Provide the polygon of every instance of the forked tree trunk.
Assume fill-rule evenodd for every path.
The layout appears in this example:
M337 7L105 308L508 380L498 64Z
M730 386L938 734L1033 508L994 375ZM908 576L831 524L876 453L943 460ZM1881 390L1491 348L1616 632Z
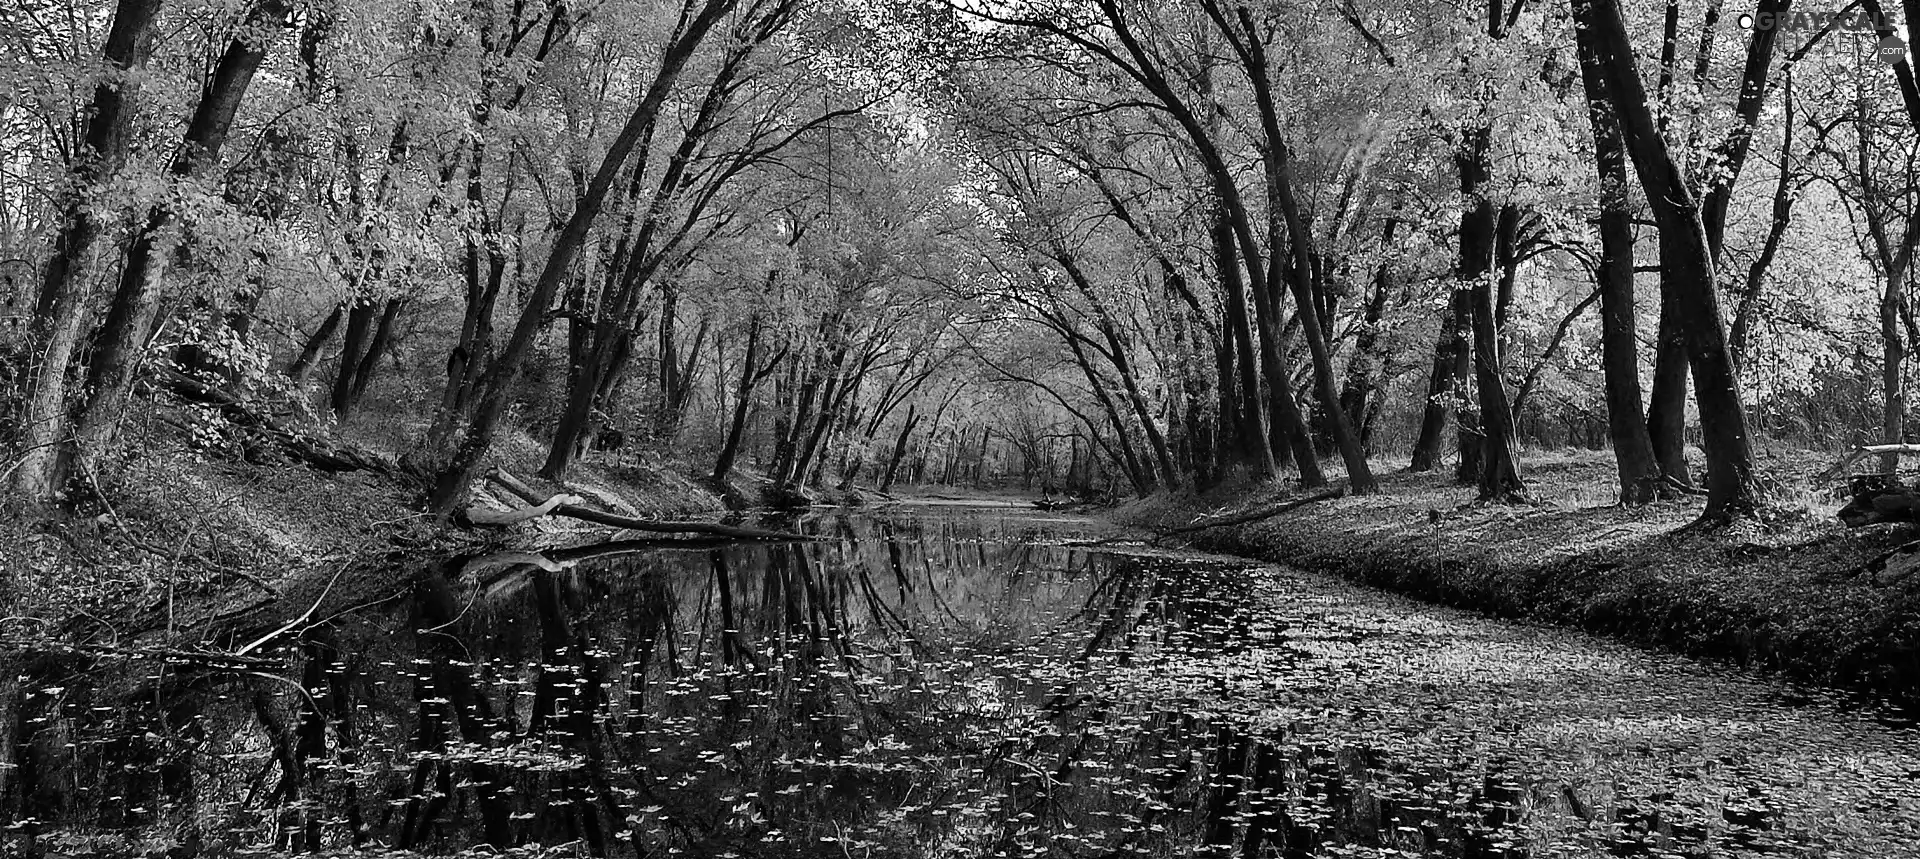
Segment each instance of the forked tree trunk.
M179 213L167 205L151 207L139 233L134 237L103 325L98 347L87 369L88 398L75 421L75 439L66 454L88 459L105 453L117 435L147 341L153 332L167 260L176 251L160 242L180 221ZM267 54L268 47L291 22L286 0L264 0L253 6L241 28L217 61L168 170L174 179L188 181L205 178L217 164L243 100Z
M1458 276L1471 296L1473 360L1481 424L1479 473L1476 477L1481 501L1524 498L1526 489L1518 471L1513 418L1502 370L1493 277L1497 222L1496 206L1485 195L1490 172L1487 156L1490 129L1481 126L1468 132L1467 148L1456 155L1463 195L1468 199L1468 210L1462 215Z
M1642 410L1633 261L1633 237L1627 185L1626 156L1617 121L1608 102L1603 70L1598 67L1589 29L1583 27L1576 32L1595 148L1596 168L1601 185L1599 221L1600 257L1596 270L1601 306L1602 327L1601 346L1609 435L1614 451L1620 488L1619 502L1629 506L1648 504L1661 496L1665 489Z
M34 504L50 501L61 491L65 482L62 451L69 433L69 377L88 317L102 225L87 203L119 171L126 158L132 115L129 103L138 92L138 70L147 60L161 0L120 0L101 53L106 77L96 84L86 117L84 134L72 168L73 189L63 206L61 223L36 304L33 329L44 341L30 393L22 407L17 441L23 454L13 470L13 488Z
M1677 315L1696 389L1708 464L1707 504L1702 521L1719 523L1750 514L1758 505L1756 478L1741 389L1727 349L1726 333L1715 286L1713 256L1698 205L1652 116L1617 0L1575 0L1576 26L1592 27L1596 62L1605 73L1607 91L1647 198L1651 202L1662 237L1663 292L1668 292Z

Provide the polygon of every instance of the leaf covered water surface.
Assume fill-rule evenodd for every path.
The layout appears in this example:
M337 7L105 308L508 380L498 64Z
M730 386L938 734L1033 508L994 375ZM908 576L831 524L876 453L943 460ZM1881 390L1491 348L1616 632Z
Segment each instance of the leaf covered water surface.
M132 658L41 684L27 700L27 821L6 836L27 852L171 855L328 851L627 856L1325 856L1329 857L1920 856L1920 741L1902 722L1871 710L1816 702L1760 680L1579 636L1478 619L1287 570L1209 557L1066 546L1078 523L1004 511L816 518L817 542L650 549L580 562L557 573L530 566L425 565L410 605L390 604L315 627L282 653L280 673Z

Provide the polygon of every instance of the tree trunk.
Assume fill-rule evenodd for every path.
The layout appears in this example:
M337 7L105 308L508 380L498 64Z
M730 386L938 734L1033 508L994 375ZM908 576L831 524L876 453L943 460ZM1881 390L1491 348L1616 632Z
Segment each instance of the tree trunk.
M404 306L404 299L392 298L385 303L368 345L356 367L348 393L348 409L356 405L377 372L380 360L385 357L392 345L394 324L400 311Z
M1713 256L1701 219L1699 206L1654 122L1617 0L1574 0L1578 25L1593 27L1596 61L1605 72L1607 91L1647 198L1651 202L1662 236L1663 292L1671 292L1696 388L1708 468L1707 504L1702 521L1719 523L1752 513L1758 503L1752 452L1740 387L1727 348L1726 333L1715 286Z
M1724 140L1711 154L1714 171L1701 203L1703 228L1717 268L1720 264L1727 215L1734 187L1750 151L1754 132L1764 103L1772 58L1782 26L1749 27L1751 33L1734 112L1736 121ZM1758 0L1754 13L1756 19L1780 21L1789 9L1792 0Z
M1285 282L1295 299L1296 315L1307 343L1319 412L1341 454L1354 494L1370 494L1377 489L1362 448L1340 406L1338 383L1323 319L1325 293L1314 234L1301 209L1294 187L1292 154L1282 132L1272 87L1265 42L1248 9L1236 9L1241 31L1238 35L1216 6L1207 8L1230 40L1252 85L1265 139L1260 148L1267 179L1269 236L1265 284L1272 310L1277 316L1279 283ZM1288 432L1296 439L1294 459L1314 459L1311 429L1295 407L1287 410ZM1251 245L1251 230L1238 229L1248 261L1257 259L1258 250ZM1312 469L1302 468L1303 484L1322 482L1316 461ZM1279 257L1283 234L1292 259L1285 267ZM1259 273L1249 266L1249 279L1259 285Z
M1653 375L1647 410L1647 430L1663 483L1668 487L1690 488L1694 483L1685 458L1686 433L1685 408L1688 381L1687 351L1678 318L1681 311L1675 305L1679 289L1669 286L1663 249L1662 260L1660 315L1657 326Z
M1583 81L1595 145L1595 165L1601 185L1599 221L1600 257L1595 273L1600 293L1602 323L1601 346L1609 434L1617 464L1621 504L1635 506L1653 502L1665 492L1660 470L1643 415L1639 369L1631 213L1627 189L1626 155L1618 124L1608 103L1603 70L1599 67L1588 27L1577 30Z
M1319 407L1346 468L1351 492L1359 496L1376 492L1378 488L1361 446L1340 406L1337 377L1320 309L1325 291L1314 249L1315 238L1295 196L1291 152L1281 133L1267 78L1264 48L1244 7L1239 12L1251 49L1256 89L1268 143L1263 156L1268 165L1271 209L1276 207L1284 223L1292 258L1291 268L1282 270L1279 258L1268 260L1270 282L1284 280L1291 290L1309 354ZM1296 460L1304 453L1311 459L1311 436L1303 418L1292 427L1303 438L1304 449L1296 449ZM1303 484L1309 485L1303 468ZM1277 311L1277 294L1273 300Z
M1066 341L1075 360L1116 433L1116 447L1121 456L1121 463L1138 496L1145 497L1153 491L1153 480L1150 472L1142 465L1133 439L1120 410L1085 353L1076 333L1065 332Z
M1326 480L1312 442L1312 433L1305 414L1301 410L1291 374L1283 356L1283 343L1277 267L1267 267L1265 280L1253 286L1256 325L1259 336L1260 374L1267 386L1268 433L1267 444L1275 460L1276 470L1284 461L1291 461L1299 475L1300 485L1311 488L1326 485ZM1277 220L1269 234L1273 247L1280 241ZM1257 249L1243 249L1242 253L1257 253Z
M688 15L664 50L661 63L649 87L609 149L554 243L505 349L480 380L480 400L460 444L436 469L428 508L443 519L462 506L474 478L493 441L499 421L506 411L511 385L530 352L554 296L570 272L604 204L606 196L646 129L650 126L686 64L717 21L731 13L738 0L706 0Z
M449 354L446 367L446 383L432 422L422 443L430 461L437 462L451 454L457 431L471 419L470 412L480 379L493 362L494 310L506 276L506 259L496 250L469 239L464 266L467 288L459 339Z
M1906 351L1898 315L1906 300L1904 292L1905 270L1887 271L1879 312L1882 338L1883 444L1897 444L1905 442L1904 431L1907 409L1907 393L1904 385L1903 370ZM1898 455L1889 453L1881 457L1880 471L1893 474L1898 468Z
M1438 464L1442 441L1462 375L1459 370L1460 359L1466 352L1467 327L1471 315L1459 313L1460 297L1456 294L1450 298L1448 308L1441 317L1439 338L1435 346L1421 423L1408 470L1416 473L1433 471Z
M1362 448L1370 453L1375 411L1371 402L1385 378L1380 366L1385 357L1379 353L1380 326L1392 287L1392 265L1384 261L1377 267L1361 326L1356 335L1353 357L1349 362L1340 395L1340 406L1355 430ZM1391 248L1400 221L1396 218L1388 218L1384 228L1383 245Z
M86 117L82 143L71 168L73 190L62 206L62 220L36 303L33 329L47 344L33 376L32 387L19 416L18 440L22 455L13 472L13 488L32 503L46 503L64 490L64 456L69 430L69 377L86 323L93 292L94 270L102 226L88 204L119 171L126 159L133 112L128 105L138 92L139 69L147 60L161 0L119 0L102 52L106 76L96 85Z
M376 306L370 301L356 301L348 311L339 364L329 395L329 406L337 420L345 422L352 404L352 391L355 376L370 343L375 320Z
M1518 471L1512 411L1503 377L1493 275L1498 213L1485 193L1491 167L1486 160L1490 129L1482 127L1469 131L1465 150L1455 155L1461 178L1461 188L1469 207L1462 217L1458 276L1471 296L1474 368L1481 418L1479 496L1482 501L1522 499L1527 491Z
M911 435L918 424L917 405L910 405L888 460L879 488L882 493L890 491L898 468L906 452ZM1077 435L1075 439L1077 445Z
M116 436L146 342L151 335L159 303L159 288L166 266L160 238L178 224L179 216L171 207L157 205L151 209L130 248L87 375L88 398L77 419L72 455L92 457L103 455ZM168 171L176 180L191 181L205 177L217 163L240 106L276 35L290 23L286 0L264 0L252 8L239 34L228 44L209 79Z
M1760 250L1748 267L1745 282L1730 326L1729 347L1737 370L1743 371L1752 318L1762 292L1764 277L1777 255L1791 222L1792 208L1796 198L1791 192L1793 169L1792 153L1796 116L1791 67L1788 67L1783 90L1784 113L1778 175L1773 198L1769 228Z
M749 321L746 347L743 359L736 402L722 447L717 457L711 478L712 483L717 486L725 486L737 458L751 406L752 391L761 375L756 367L759 355L763 326L759 315L755 314Z
M1238 420L1229 436L1234 443L1222 447L1234 451L1237 462L1251 468L1256 479L1269 479L1277 472L1277 465L1262 409L1257 407L1260 385L1246 295L1226 206L1221 204L1212 227L1216 268L1224 298L1225 321L1232 345L1232 363L1237 373L1228 380L1234 384L1222 386L1223 397L1231 397L1232 413ZM1223 409L1223 420L1230 415Z
M321 353L338 329L343 317L344 305L336 305L328 315L307 339L299 355L290 363L287 372L296 390L304 388Z

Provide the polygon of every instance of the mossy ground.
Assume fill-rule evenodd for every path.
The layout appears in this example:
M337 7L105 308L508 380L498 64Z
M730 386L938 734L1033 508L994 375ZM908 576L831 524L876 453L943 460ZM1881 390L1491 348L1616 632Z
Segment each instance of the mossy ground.
M1198 547L1278 562L1493 615L1574 627L1780 673L1793 680L1862 690L1909 707L1920 705L1920 575L1861 572L1876 555L1919 535L1908 526L1879 526L1850 532L1833 518L1842 501L1808 487L1808 476L1831 463L1833 457L1799 452L1768 454L1760 464L1778 488L1766 515L1717 532L1686 528L1699 514L1697 498L1628 509L1615 505L1613 463L1606 452L1531 453L1523 464L1534 505L1475 504L1473 487L1453 484L1450 474L1408 474L1379 463L1383 493L1316 503L1267 519L1182 536ZM1204 515L1256 509L1295 493L1270 485L1199 496L1160 496L1116 511L1121 523L1165 529L1191 523Z

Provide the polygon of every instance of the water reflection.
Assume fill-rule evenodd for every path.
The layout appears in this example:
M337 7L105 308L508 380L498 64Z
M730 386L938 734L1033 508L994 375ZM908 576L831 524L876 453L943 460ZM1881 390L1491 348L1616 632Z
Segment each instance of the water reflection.
M1767 703L1764 690L1655 656L1428 609L1307 577L1218 561L1080 551L1017 514L821 517L802 524L820 541L771 545L630 543L420 567L410 599L308 630L274 670L151 659L103 661L35 686L10 844L21 852L173 855L397 848L432 853L542 847L564 854L659 856L1517 856L1908 855L1920 851L1919 763L1912 737L1847 715Z

